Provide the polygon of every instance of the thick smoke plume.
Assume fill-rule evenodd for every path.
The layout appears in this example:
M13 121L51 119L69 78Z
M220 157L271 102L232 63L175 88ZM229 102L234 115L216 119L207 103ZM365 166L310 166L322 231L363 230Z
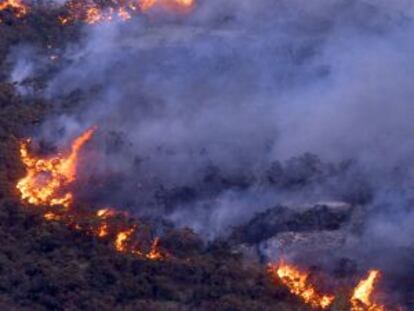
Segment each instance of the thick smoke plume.
M104 134L97 143L100 156L89 168L89 175L110 174L113 180L107 185L96 190L96 198L105 196L115 203L144 215L167 219L181 226L190 226L212 238L225 234L233 226L249 220L254 214L280 203L315 202L321 200L344 200L362 207L369 216L361 240L342 251L352 257L364 258L367 265L390 267L394 261L406 266L413 257L414 214L413 210L414 124L414 88L410 85L414 79L414 45L411 39L414 32L414 5L409 1L340 0L330 1L282 0L200 1L190 15L180 16L156 12L124 22L85 27L82 41L68 48L61 56L62 67L51 75L43 94L68 109L66 114L51 118L43 126L39 136L53 141L96 123ZM24 74L33 67L19 60L13 76ZM408 256L396 250L406 249Z

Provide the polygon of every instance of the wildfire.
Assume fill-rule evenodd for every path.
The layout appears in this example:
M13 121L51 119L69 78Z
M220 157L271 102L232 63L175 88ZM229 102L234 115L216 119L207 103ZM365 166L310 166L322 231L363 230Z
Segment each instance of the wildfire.
M52 212L46 212L43 217L45 217L43 218L49 221L59 221L61 219L60 216Z
M107 208L99 210L98 209L97 213L96 213L99 218L106 219L110 217L112 217L116 215L116 212L114 210Z
M268 274L277 282L279 282L288 288L290 293L298 297L306 304L315 309L327 309L332 306L336 298L334 295L326 295L319 293L315 286L310 280L309 273L293 265L287 264L283 260L277 264L268 264ZM351 298L349 300L350 311L382 311L395 310L402 311L405 309L401 307L390 309L373 301L372 297L377 283L381 275L380 271L376 270L371 270L366 278L361 280L355 288L353 289Z
M84 22L88 24L93 24L112 21L116 19L124 21L131 19L133 15L142 12L147 12L153 8L158 7L175 12L188 12L195 6L195 0L112 0L109 5L105 5L101 1L93 0L68 0L63 4L67 12L56 19L62 25L66 25L78 21ZM0 0L0 12L7 10L12 12L16 18L21 18L25 16L29 13L30 9L22 0ZM3 21L0 18L0 23Z
M326 309L331 306L335 299L335 296L331 295L324 295L319 293L315 287L311 282L309 278L309 273L302 271L297 267L286 263L282 261L277 264L270 264L268 267L268 272L274 279L279 281L288 288L291 293L296 296L300 297L305 303L313 308L320 309Z
M118 252L129 253L152 260L162 260L166 258L168 254L163 254L160 250L160 240L158 237L153 240L150 248L147 252L139 248L139 246L135 238L135 236L138 226L136 225L128 226L124 226L123 229L117 229L115 224L111 224L110 220L116 217L125 218L129 217L127 213L120 213L108 208L97 211L96 215L101 221L95 233L98 237L103 238L110 236L112 233L114 236L113 245Z
M20 193L21 199L35 206L42 206L50 208L43 213L43 218L48 221L58 221L77 231L83 231L99 238L109 240L117 251L141 256L153 260L160 260L166 257L159 249L159 238L155 239L146 251L138 248L138 244L136 236L137 225L127 225L133 221L127 213L121 213L109 208L101 209L96 212L90 211L78 211L72 207L73 195L68 188L76 180L77 166L81 149L92 137L96 130L96 126L85 132L73 141L69 152L47 157L37 157L30 154L29 149L30 140L24 141L20 147L20 157L26 169L26 176L19 180L16 186ZM50 207L56 208L51 212Z
M157 236L157 238L155 238L151 246L150 252L146 255L147 258L153 260L160 260L164 258L166 256L162 254L159 249L160 244L160 240Z
M166 8L172 9L185 10L191 9L194 5L195 0L142 0L139 5L142 11L147 11L154 7L158 5L159 6Z
M165 8L169 10L182 12L190 10L195 5L195 0L142 0L137 2L136 0L114 0L111 7L104 7L92 0L69 0L65 5L68 11L68 14L59 17L59 22L63 25L77 21L82 21L88 24L93 24L112 21L112 20L116 19L124 21L131 19L133 14L140 12L145 12L157 6Z
M97 230L97 236L101 238L102 238L106 237L109 233L109 228L108 224L104 223L105 224L100 225Z
M21 198L31 204L36 205L54 206L61 205L67 208L70 206L73 200L73 194L67 188L75 179L79 153L84 144L91 139L96 129L92 128L83 133L82 135L75 139L68 154L60 154L47 158L36 157L30 154L29 149L30 140L23 142L20 147L20 156L27 172L25 177L19 180L16 187L20 192Z
M374 291L377 282L380 277L380 272L377 270L371 270L366 278L360 281L356 288L354 289L353 294L350 301L351 305L351 311L385 311L385 306L376 304L372 300L372 295Z
M135 232L134 228L130 228L132 229L127 229L129 230L119 232L116 236L116 239L114 243L116 250L120 251L118 252L123 252L127 251L127 245L128 241L133 233Z
M97 211L78 211L72 207L73 195L68 188L76 179L79 154L83 147L94 135L97 127L93 127L82 134L73 141L69 151L65 153L60 153L55 156L39 157L31 154L29 150L30 140L23 141L20 146L20 158L26 169L26 176L19 180L16 186L20 193L22 200L36 206L48 207L42 215L45 220L63 223L73 230L83 232L110 243L116 251L137 256L144 259L153 260L163 260L172 257L161 249L160 237L139 239L139 231L142 227L137 220L132 218L125 212L119 212L110 208L104 208ZM281 283L289 289L290 293L300 298L305 304L315 309L327 309L331 307L336 299L335 295L321 294L311 280L310 273L283 261L276 264L269 264L267 271L274 280ZM350 311L388 311L385 306L375 303L372 298L375 286L380 277L380 270L370 270L366 278L360 281L353 291L352 296L349 300Z
M2 11L9 10L13 12L15 17L20 18L21 18L28 14L29 10L28 6L27 6L20 0L0 0L0 12ZM0 18L0 22L1 24L1 20Z

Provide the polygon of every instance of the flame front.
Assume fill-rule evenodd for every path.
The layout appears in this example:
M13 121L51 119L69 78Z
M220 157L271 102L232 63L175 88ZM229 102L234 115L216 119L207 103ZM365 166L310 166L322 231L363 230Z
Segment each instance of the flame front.
M59 22L64 25L76 21L82 21L88 24L94 24L104 22L108 22L117 19L124 21L131 19L133 14L139 12L145 12L157 6L164 8L171 11L181 12L185 12L192 9L195 3L195 0L143 0L139 1L133 0L117 0L113 1L113 7L103 7L92 0L69 0L65 5L68 11L67 15L59 17Z
M93 137L97 127L93 127L74 140L68 152L48 157L39 157L32 155L29 151L30 139L22 142L20 148L20 154L21 160L26 169L26 176L19 180L16 186L20 193L22 200L36 207L40 206L45 208L42 215L46 221L54 221L62 223L74 230L81 231L110 243L116 251L137 256L150 260L163 260L171 256L167 253L161 250L159 238L147 238L143 241L139 239L139 232L140 228L137 221L124 212L118 212L110 208L106 208L95 211L77 211L72 205L74 197L69 188L76 179L79 156L82 147ZM310 279L310 274L293 265L281 261L277 264L268 264L268 273L275 281L282 284L288 288L290 293L298 297L311 308L318 309L326 309L332 306L335 299L334 295L321 294ZM350 306L350 311L387 311L384 306L373 302L372 297L375 287L380 275L379 270L371 270L366 278L360 281L349 300Z
M13 15L17 18L21 18L28 14L29 10L28 6L25 4L20 0L2 0L4 1L0 1L0 12L2 11L9 10L15 14ZM0 17L0 24L1 22L2 21Z
M22 199L33 205L39 205L52 206L61 205L67 208L70 206L73 200L73 194L66 188L76 179L76 170L78 162L78 156L81 149L86 142L90 140L95 131L95 128L88 130L75 140L72 145L69 154L65 155L59 154L56 156L45 158L37 157L30 155L29 150L30 140L23 142L20 147L20 157L26 169L26 176L19 180L16 187L20 192Z
M139 246L139 244L135 237L136 232L138 228L137 224L123 226L120 228L110 221L117 217L124 218L128 218L128 213L118 213L114 210L110 209L102 209L96 212L96 216L99 218L100 222L95 231L94 229L94 234L101 238L113 238L113 246L118 252L129 253L152 260L163 260L168 256L160 251L160 239L157 237L152 241L150 249L147 251L142 250Z
M160 260L164 258L164 255L160 252L159 248L160 244L160 240L157 236L157 238L155 238L151 246L150 252L146 255L147 258L153 260Z
M127 251L127 245L128 241L131 237L135 230L132 228L125 231L120 231L122 232L117 233L116 238L114 243L116 250L120 252L124 252Z
M360 281L354 290L350 301L351 305L351 311L385 311L385 306L377 304L372 301L372 295L374 291L376 283L377 283L381 273L377 270L370 270L368 276L368 277Z
M169 11L183 13L190 11L195 5L195 0L115 0L111 1L109 6L104 6L101 1L91 0L68 0L63 4L67 12L57 18L57 21L62 25L66 25L78 21L84 22L88 24L93 24L112 21L116 19L124 21L131 19L133 15L142 12L146 12L156 7L160 7ZM0 11L9 11L13 13L16 18L21 18L25 16L29 13L30 9L22 0L0 0ZM3 21L0 17L0 23Z
M139 5L142 11L146 11L158 5L159 6L166 8L174 9L183 10L191 9L194 5L194 0L142 0Z
M22 162L26 169L26 176L19 180L16 186L20 193L22 200L36 207L40 206L44 208L43 218L48 221L57 221L63 223L74 230L81 231L111 242L117 251L136 255L153 260L161 260L168 256L160 251L159 238L154 239L146 251L140 248L136 237L137 225L128 225L133 221L127 213L121 213L109 208L102 209L97 211L77 211L73 206L73 193L69 190L69 186L76 181L77 166L81 149L92 137L96 129L95 127L88 130L72 142L69 153L46 157L37 157L30 154L29 149L30 140L24 141L20 147L20 155Z
M292 294L298 297L305 302L305 303L313 308L320 309L325 309L332 305L336 297L332 295L326 295L320 294L312 283L309 279L309 273L302 271L297 267L286 263L282 261L277 264L270 264L268 267L268 272L276 281L280 281L283 285L287 287Z

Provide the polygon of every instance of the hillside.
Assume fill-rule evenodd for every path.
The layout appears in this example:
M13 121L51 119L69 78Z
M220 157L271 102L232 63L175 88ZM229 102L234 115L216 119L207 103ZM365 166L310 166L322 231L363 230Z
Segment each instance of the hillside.
M283 311L306 310L348 311L409 311L414 302L412 223L414 216L412 120L411 67L413 52L406 39L414 28L414 20L402 3L394 6L365 0L324 2L265 0L259 2L209 0L99 1L71 0L63 2L0 0L0 239L0 310L60 310Z

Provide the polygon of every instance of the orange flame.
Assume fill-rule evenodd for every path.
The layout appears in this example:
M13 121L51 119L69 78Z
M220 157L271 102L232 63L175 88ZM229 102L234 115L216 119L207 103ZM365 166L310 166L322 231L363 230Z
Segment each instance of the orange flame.
M195 4L195 0L142 0L139 5L142 11L147 11L154 7L158 5L159 6L166 8L172 9L185 10L191 9L194 5Z
M96 216L102 221L95 232L96 235L101 238L104 238L108 236L112 233L115 233L115 238L113 244L116 250L120 252L129 253L137 255L152 260L162 260L166 258L167 254L162 253L160 250L160 240L158 237L154 239L148 252L146 252L138 248L134 239L134 235L136 232L137 226L135 225L129 228L125 229L118 229L114 226L109 224L108 220L118 215L127 218L129 214L125 213L118 213L114 210L107 208L96 211Z
M167 10L181 13L190 11L195 5L195 0L112 0L110 7L104 7L100 1L94 0L67 0L65 6L67 13L58 17L57 20L62 25L66 25L77 21L81 21L89 24L93 24L112 21L116 19L124 21L131 19L134 13L145 12L150 10L155 7L160 7ZM0 0L0 11L9 10L13 12L15 17L21 18L27 15L30 9L22 0ZM0 18L0 23L3 21Z
M101 6L92 0L69 0L66 4L68 15L59 17L59 22L63 25L76 21L82 21L89 24L94 24L104 22L109 22L117 18L120 20L125 21L131 19L133 13L142 12L147 11L156 6L159 6L169 10L183 12L190 10L195 6L195 0L142 0L137 2L136 0L113 0L113 7L105 8Z
M60 155L48 158L41 158L30 155L28 148L31 140L24 141L20 147L20 156L27 172L25 177L19 180L16 187L20 192L22 199L33 205L43 205L52 206L61 205L67 208L70 206L73 200L73 195L70 191L66 189L75 179L79 152L85 143L90 140L96 129L94 128L88 130L76 139L73 143L69 155Z
M377 304L372 301L372 295L374 291L375 286L379 279L381 274L378 270L371 270L366 278L360 281L354 290L350 301L351 305L351 311L385 311L385 306Z
M290 293L298 297L305 302L305 303L313 308L320 309L325 309L332 305L336 297L332 295L324 295L320 294L314 286L309 279L309 273L302 271L297 267L286 263L282 261L277 264L270 264L268 267L268 272L274 279L279 281L285 286L289 289Z
M116 212L114 210L107 208L99 210L98 209L97 213L96 213L99 218L106 219L110 217L111 217L115 216Z
M157 2L157 0L142 0L139 5L142 11L146 11L153 7Z
M157 236L157 238L155 238L151 246L151 250L150 251L146 256L148 259L155 260L160 260L164 258L164 256L159 250L160 240Z
M107 236L108 236L109 232L109 227L107 223L104 223L102 224L98 227L97 232L98 237L103 238Z
M114 243L116 250L120 252L124 252L127 251L127 245L128 241L131 237L135 230L134 228L127 229L129 230L119 232L116 236L116 239Z
M29 10L28 6L27 6L20 0L2 0L4 1L0 1L0 12L6 10L11 10L16 18L21 18L28 14ZM0 22L1 24L1 20L0 18Z
M132 220L127 213L119 212L109 208L101 209L95 212L86 211L80 212L72 208L73 195L67 188L76 180L77 166L81 149L92 137L97 128L95 127L88 130L74 140L68 153L44 158L34 156L30 154L29 149L30 139L23 142L20 147L20 156L27 172L25 177L19 180L16 186L21 195L21 199L33 205L49 207L62 206L64 209L45 210L42 217L48 221L58 221L63 223L74 230L86 232L100 238L109 240L117 251L137 255L152 260L162 260L168 256L160 251L160 242L159 238L154 239L149 250L145 251L138 248L136 238L137 225L124 225Z
M61 219L60 216L52 212L46 212L43 217L45 217L43 218L49 221L59 221Z

